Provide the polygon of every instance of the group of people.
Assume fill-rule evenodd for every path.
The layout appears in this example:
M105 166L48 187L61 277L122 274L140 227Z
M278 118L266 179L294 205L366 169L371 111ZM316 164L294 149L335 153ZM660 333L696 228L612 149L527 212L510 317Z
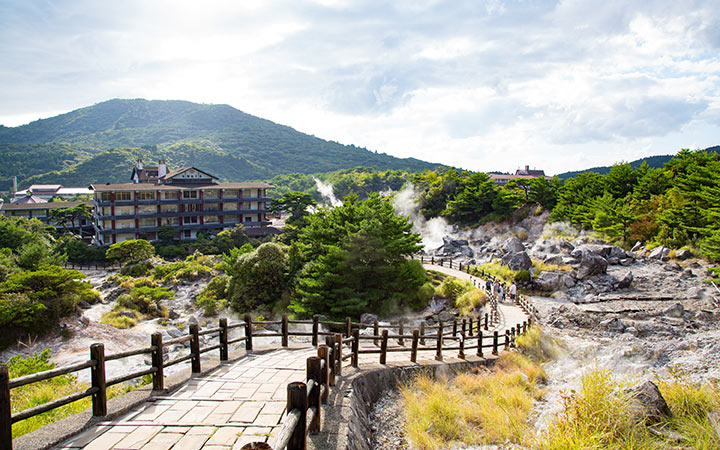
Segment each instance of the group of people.
M485 283L485 287L487 292L495 299L499 302L504 302L508 296L511 301L516 300L517 296L517 287L514 282L508 287L505 283L496 278L488 278Z

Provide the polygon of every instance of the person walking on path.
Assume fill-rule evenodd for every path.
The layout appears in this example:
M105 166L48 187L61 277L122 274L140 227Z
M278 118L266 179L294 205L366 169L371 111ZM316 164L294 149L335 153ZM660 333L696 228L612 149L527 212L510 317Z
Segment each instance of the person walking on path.
M514 281L510 287L510 288L509 292L511 300L515 301L517 298L517 287Z

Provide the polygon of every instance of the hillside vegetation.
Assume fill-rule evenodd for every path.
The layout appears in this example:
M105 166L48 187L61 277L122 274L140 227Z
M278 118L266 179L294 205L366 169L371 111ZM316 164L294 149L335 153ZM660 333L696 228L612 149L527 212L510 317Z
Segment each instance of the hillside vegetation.
M127 173L116 168L129 167L141 155L147 163L164 157L172 167L195 165L223 179L236 181L266 179L278 174L326 172L360 166L370 166L385 170L392 169L423 170L436 166L413 158L402 159L356 147L323 140L242 112L227 105L210 105L179 101L149 101L141 99L127 100L115 99L18 127L0 127L0 155L5 163L0 168L0 189L8 189L12 176L17 176L21 187L40 182L60 182L70 185L84 185L94 181L91 177L99 178L100 174L87 172L86 167L102 167L103 182L126 181ZM83 160L86 166L78 166ZM122 164L113 167L119 160Z

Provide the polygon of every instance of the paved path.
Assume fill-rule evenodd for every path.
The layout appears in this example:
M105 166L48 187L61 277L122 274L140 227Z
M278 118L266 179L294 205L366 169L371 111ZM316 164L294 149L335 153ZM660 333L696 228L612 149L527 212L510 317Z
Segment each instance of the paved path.
M96 425L56 447L65 450L108 450L113 449L132 450L237 450L247 443L272 439L282 423L285 411L286 387L290 381L305 381L306 359L317 354L316 348L294 343L302 348L276 350L261 354L250 354L233 363L224 365L205 377L193 377L179 389L166 396L156 397L113 421ZM514 325L526 319L522 311L514 305L500 304L501 323L495 328L504 333L506 325ZM408 352L388 353L388 362L403 361L410 365ZM378 354L361 354L360 366L378 362ZM432 269L468 279L468 274L432 265ZM433 359L435 351L420 351L417 359ZM373 344L369 341L362 346Z

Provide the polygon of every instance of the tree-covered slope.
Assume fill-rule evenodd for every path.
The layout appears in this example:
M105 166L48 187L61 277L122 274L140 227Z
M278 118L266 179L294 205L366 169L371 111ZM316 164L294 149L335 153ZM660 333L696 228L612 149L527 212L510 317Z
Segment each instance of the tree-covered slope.
M638 168L645 162L649 168L661 168L675 156L673 155L657 155L636 160L629 163L631 167ZM609 173L613 166L602 166L578 171L574 171L562 173L557 175L562 181L575 177L581 173L592 172L604 175L605 174ZM720 146L714 146L703 150L707 152L714 152L720 154Z
M109 150L132 147L146 149L148 163L163 157L175 167L188 164L201 167L223 179L239 181L249 179L267 178L284 173L317 173L362 166L369 166L384 169L425 170L437 165L411 158L402 159L356 147L323 140L282 125L244 113L227 105L210 105L179 101L150 101L141 99L127 100L115 99L18 127L0 127L0 157L18 162L0 170L0 189L7 188L13 175L17 175L22 186L27 186L29 179L59 182L81 185L89 183L89 175L73 165ZM25 161L17 152L22 147L29 154Z

